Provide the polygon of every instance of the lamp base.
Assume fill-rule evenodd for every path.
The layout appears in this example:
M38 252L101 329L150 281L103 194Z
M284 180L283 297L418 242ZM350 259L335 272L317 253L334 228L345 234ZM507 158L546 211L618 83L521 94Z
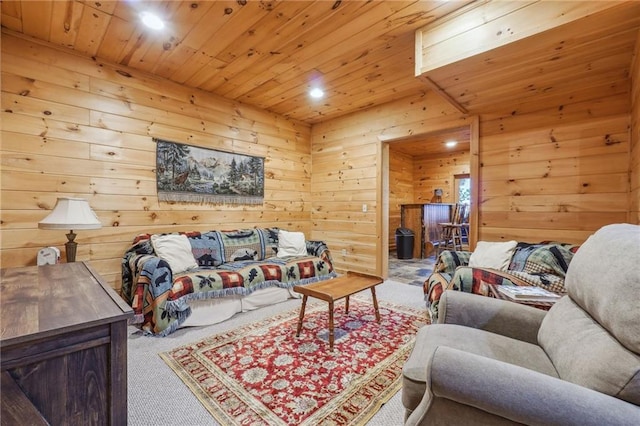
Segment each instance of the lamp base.
M74 241L77 234L75 234L71 229L70 233L66 234L68 241L65 245L67 263L75 262L76 256L77 246L78 244Z

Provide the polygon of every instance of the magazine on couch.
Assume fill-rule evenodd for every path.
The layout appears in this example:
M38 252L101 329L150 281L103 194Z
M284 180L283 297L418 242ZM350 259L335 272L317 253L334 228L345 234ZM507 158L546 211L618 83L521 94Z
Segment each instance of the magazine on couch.
M536 286L523 286L497 285L497 290L513 300L524 301L558 301L563 295L558 294Z

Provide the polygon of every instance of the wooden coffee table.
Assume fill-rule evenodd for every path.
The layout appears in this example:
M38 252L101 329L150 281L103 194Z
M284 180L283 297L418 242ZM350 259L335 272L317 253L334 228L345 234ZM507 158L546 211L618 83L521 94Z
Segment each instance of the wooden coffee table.
M381 320L375 290L375 286L384 282L381 278L353 272L348 272L347 274L336 278L302 286L294 286L292 290L303 295L302 303L297 328L296 337L299 337L301 331L307 300L309 296L328 302L329 316L329 348L333 352L334 338L334 302L345 297L345 313L348 313L349 307L349 296L367 289L371 290L376 318L379 324Z

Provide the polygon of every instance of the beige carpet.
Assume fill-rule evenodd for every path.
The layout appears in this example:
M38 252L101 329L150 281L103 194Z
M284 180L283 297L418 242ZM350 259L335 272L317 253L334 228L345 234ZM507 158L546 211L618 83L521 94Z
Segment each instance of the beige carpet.
M189 389L165 363L158 354L218 333L229 331L292 309L300 308L301 300L292 299L286 302L254 311L239 314L227 321L213 326L181 329L166 338L144 337L135 328L130 327L129 346L128 392L129 410L128 425L217 425L222 424L216 421ZM387 281L376 288L379 299L416 308L426 313L421 288L392 281ZM371 419L366 425L376 426L403 425L403 409L398 391ZM370 298L370 294L363 292L357 296L366 299Z

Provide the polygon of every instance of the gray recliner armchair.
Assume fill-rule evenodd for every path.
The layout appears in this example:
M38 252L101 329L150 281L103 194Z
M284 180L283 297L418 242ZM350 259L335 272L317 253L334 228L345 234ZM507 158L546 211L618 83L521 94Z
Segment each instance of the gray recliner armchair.
M567 294L547 312L513 302L453 291L445 291L441 299L438 323L423 327L418 333L414 348L403 369L402 401L406 410L405 425L530 424L535 425L640 425L640 225L618 224L602 227L584 243L572 259L565 280Z

